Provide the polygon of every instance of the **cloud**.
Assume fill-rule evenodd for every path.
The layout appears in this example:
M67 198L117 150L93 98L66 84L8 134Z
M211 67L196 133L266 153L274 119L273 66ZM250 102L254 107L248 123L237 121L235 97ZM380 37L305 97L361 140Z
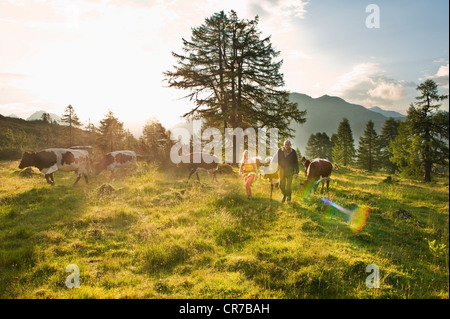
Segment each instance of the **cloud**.
M381 81L376 83L376 87L367 91L368 95L372 97L372 98L390 101L397 101L401 99L404 95L404 91L402 85L399 83L385 81Z
M294 22L297 19L303 19L307 12L306 7L309 2L304 0L249 0L248 6L251 12L258 15L264 19L264 24L271 34L287 32L291 30Z
M432 61L435 63L449 63L448 59L441 58L439 59Z
M279 18L286 18L291 17L304 18L305 13L307 12L305 8L308 3L307 1L297 0L259 0L256 5L264 11L264 13L269 13Z
M402 100L406 96L404 88L415 86L414 83L401 80L397 80L390 77L380 68L378 64L372 63L362 63L353 67L352 70L338 77L338 81L329 89L329 94L341 97L351 102L361 104L365 106L382 105L382 106L391 105L395 102Z
M287 58L295 60L302 59L311 59L312 57L306 53L300 50L296 49L290 49L287 54Z
M11 73L0 72L0 86L3 85L8 84L29 78L29 76L25 74Z
M435 75L429 76L426 78L434 80L437 84L443 88L449 89L449 63L445 64L447 65L441 65Z

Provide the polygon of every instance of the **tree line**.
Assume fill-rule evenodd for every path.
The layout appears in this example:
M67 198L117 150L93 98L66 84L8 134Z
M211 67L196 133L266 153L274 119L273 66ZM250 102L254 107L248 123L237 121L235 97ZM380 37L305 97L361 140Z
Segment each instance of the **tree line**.
M124 128L124 123L109 110L97 127L89 121L85 127L77 115L75 109L72 105L67 105L61 118L61 123L52 120L48 113L44 113L40 120L28 121L17 119L1 117L2 129L0 133L0 159L18 159L24 151L34 151L47 148L67 148L73 146L92 146L98 155L117 150L133 150L144 157L147 161L164 163L168 161L172 144L169 132L156 118L149 119L144 126L140 137L136 138L129 130Z
M348 119L344 118L338 127L337 132L330 137L321 132L311 135L306 146L306 156L310 158L325 158L345 166L355 166L370 171L385 169L391 174L398 173L404 177L422 177L424 181L431 181L432 166L448 168L449 162L449 112L440 110L439 102L447 99L449 95L438 95L438 86L433 80L429 79L417 86L420 96L416 97L417 102L411 104L408 110L406 120L402 121L391 118L385 121L380 135L377 134L372 121L368 121L364 134L360 137L358 150L355 147L352 132Z

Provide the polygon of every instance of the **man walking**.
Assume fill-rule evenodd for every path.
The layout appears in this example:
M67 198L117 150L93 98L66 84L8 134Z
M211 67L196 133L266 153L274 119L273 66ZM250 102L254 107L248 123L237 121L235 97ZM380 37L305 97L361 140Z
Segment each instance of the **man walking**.
M279 173L280 177L280 188L283 194L282 203L291 201L292 183L293 178L297 178L299 172L299 168L298 157L296 151L291 148L291 143L288 139L284 143L284 147L280 148L277 153Z

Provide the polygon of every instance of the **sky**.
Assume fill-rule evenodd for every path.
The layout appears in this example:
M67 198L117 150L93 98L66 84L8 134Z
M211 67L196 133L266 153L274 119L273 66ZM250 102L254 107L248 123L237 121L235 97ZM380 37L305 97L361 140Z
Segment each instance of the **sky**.
M449 2L445 0L344 0L197 0L191 1L171 0L0 0L0 115L14 114L24 119L39 109L61 115L67 105L71 104L82 121L98 123L110 109L134 134L140 135L136 128L154 117L168 129L181 121L180 117L194 106L182 98L189 92L166 87L162 72L172 70L176 62L171 52L182 53L182 38L190 39L191 28L199 26L215 12L235 10L240 18L252 19L259 15L259 28L265 37L271 35L271 42L280 53L286 90L307 94L315 98L328 94L368 108L375 106L405 114L408 108L418 94L417 85L429 78L435 80L441 94L449 94ZM444 101L442 109L448 110L448 101Z

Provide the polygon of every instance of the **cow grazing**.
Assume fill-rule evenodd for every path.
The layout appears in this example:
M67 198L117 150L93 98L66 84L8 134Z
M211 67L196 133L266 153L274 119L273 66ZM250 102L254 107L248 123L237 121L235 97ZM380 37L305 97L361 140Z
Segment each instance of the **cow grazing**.
M83 175L87 184L88 183L88 179L87 175L90 170L90 161L88 152L84 150L65 149L59 148L55 148L53 149L47 149L37 152L25 152L19 165L19 169L32 166L37 167L41 172L45 174L46 181L51 185L55 184L53 173L59 170L62 171L75 171L78 175L74 185L76 184Z
M219 159L217 156L207 153L189 153L191 154L181 156L182 161L178 164L183 167L187 167L189 170L189 174L188 181L195 172L198 181L200 181L198 173L199 170L206 170L209 174L213 176L213 181L217 181L216 175L218 168ZM198 161L200 158L200 163L196 163L193 161Z
M322 184L321 192L323 192L325 180L326 181L327 191L328 193L329 187L330 176L333 169L333 164L327 160L318 158L311 161L307 160L302 161L305 168L307 177L302 189L302 190L308 185L313 184L313 189L315 190L320 182Z
M130 167L136 165L137 159L136 153L133 151L123 150L125 151L116 151L108 153L104 155L100 162L95 165L95 170L96 174L100 174L104 170L110 171L112 176L116 168Z
M272 157L268 157L264 160L262 160L258 157L255 159L261 178L269 180L271 187L270 195L270 199L272 199L272 195L274 186L278 187L280 180L278 172L278 165L275 160L274 162Z

